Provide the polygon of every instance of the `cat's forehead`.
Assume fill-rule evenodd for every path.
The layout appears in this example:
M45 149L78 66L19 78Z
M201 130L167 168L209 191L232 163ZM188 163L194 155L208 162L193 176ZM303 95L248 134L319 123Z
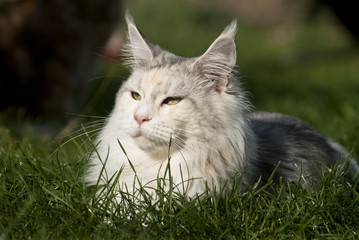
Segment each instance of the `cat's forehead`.
M144 92L154 94L152 95L161 94L173 94L179 91L183 92L187 92L186 89L189 88L188 83L188 71L187 71L181 67L170 65L166 65L164 66L156 67L144 70L134 73L132 78L130 81L130 85Z
M173 78L174 73L174 69L166 66L167 67L154 68L144 72L144 73L141 80L141 87L145 89L151 89L155 87L163 87L170 84L170 80L172 76Z

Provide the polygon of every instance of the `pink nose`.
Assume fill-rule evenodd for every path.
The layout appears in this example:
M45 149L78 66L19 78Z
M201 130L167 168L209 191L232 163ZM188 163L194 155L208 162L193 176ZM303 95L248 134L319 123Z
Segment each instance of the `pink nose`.
M148 121L149 121L152 119L147 116L143 116L135 114L134 117L134 119L138 122L139 126L141 126L143 122Z

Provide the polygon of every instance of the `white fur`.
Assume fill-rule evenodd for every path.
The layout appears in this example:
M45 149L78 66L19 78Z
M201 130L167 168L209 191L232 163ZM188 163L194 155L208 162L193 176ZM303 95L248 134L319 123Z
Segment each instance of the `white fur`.
M127 54L131 54L135 61L130 63L133 69L132 74L119 91L114 109L109 118L97 141L97 151L92 156L89 170L85 178L89 184L96 184L99 178L102 185L122 169L119 179L118 187L132 191L139 186L137 178L149 193L153 193L157 185L157 178L169 178L168 171L168 163L176 192L192 197L204 192L207 186L218 190L220 186L231 187L231 179L237 173L239 177L243 173L249 158L255 158L255 141L246 119L241 117L247 109L246 102L240 89L232 79L232 72L236 59L234 39L236 28L235 22L228 26L201 57L186 60L172 66L166 62L166 58L174 58L171 54L163 50L159 53L158 47L154 46L144 39L134 24L132 19L128 14L129 40ZM183 97L182 101L173 106L161 104L166 97ZM140 127L134 117L135 114L148 116L151 120L144 122ZM139 102L131 97L132 90L138 93L143 97ZM162 67L144 67L152 64L162 65ZM160 56L156 60L153 56Z

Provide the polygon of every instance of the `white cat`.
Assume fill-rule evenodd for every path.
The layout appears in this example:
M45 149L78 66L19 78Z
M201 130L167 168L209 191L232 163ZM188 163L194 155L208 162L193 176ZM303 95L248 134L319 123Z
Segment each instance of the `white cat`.
M157 179L169 178L169 168L176 191L190 197L203 193L207 187L218 190L222 186L229 191L234 177L243 177L241 187L254 183L261 177L265 182L279 163L274 179L275 183L281 176L286 181L295 181L302 177L307 180L303 185L314 186L320 179L319 169L323 168L323 163L329 167L333 166L337 161L348 156L344 148L328 139L300 120L279 114L258 112L247 114L250 106L233 73L236 60L236 48L234 40L236 32L236 21L230 24L202 56L195 58L187 58L179 57L153 44L142 35L135 25L131 16L127 14L126 19L128 26L127 62L133 70L128 80L124 82L117 95L115 106L97 140L97 151L92 154L89 169L86 175L86 181L92 185L105 183L109 181L121 189L132 193L141 185L152 194L158 183ZM358 166L352 157L349 161L353 175L358 171ZM119 178L114 180L117 173Z

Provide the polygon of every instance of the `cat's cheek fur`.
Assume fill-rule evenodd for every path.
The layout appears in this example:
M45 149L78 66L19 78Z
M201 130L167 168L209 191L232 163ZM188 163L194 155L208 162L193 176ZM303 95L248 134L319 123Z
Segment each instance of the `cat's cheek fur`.
M162 120L164 122L172 127L174 131L174 134L178 136L179 134L183 138L188 136L187 132L189 127L192 125L193 117L195 112L195 108L190 102L186 100L182 100L181 102L176 105L172 106L162 106L161 110L159 112L159 116ZM197 122L200 121L200 118L194 120Z
M136 106L136 104L135 100L131 98L124 93L119 96L118 95L117 101L112 114L111 113L111 118L110 120L113 124L117 126L116 130L129 135L134 134L135 134L134 130L137 124L133 117Z
M185 100L182 100L184 101L177 104L178 105L170 106L166 105L162 106L160 111L159 112L160 118L163 119L164 122L179 121L186 121L193 111L193 107L185 102Z

